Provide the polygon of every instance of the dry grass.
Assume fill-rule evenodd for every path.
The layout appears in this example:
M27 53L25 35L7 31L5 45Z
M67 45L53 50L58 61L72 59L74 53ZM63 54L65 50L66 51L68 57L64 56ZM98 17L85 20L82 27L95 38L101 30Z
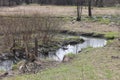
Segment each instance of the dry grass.
M17 15L15 14L20 15L34 15L38 14L43 16L44 15L48 15L53 16L62 17L66 18L66 16L69 17L76 17L76 7L74 6L54 6L48 5L48 6L32 5L27 5L29 6L21 5L23 6L11 7L1 7L0 10L0 15ZM62 26L63 29L75 31L86 32L97 32L101 33L102 31L102 33L107 32L119 32L119 27L115 25L114 26L106 25L108 24L103 24L92 22L84 22L86 21L80 22L75 22L68 20L67 24L66 22L64 26ZM93 15L120 15L120 10L117 10L120 8L115 8L116 7L112 8L93 8ZM83 15L87 15L87 9L84 8L83 11Z
M59 16L75 16L76 14L76 7L74 6L49 6L51 5L47 6L33 5L27 5L29 6L24 6L10 7L1 7L0 10L0 15L8 15L23 14L32 15L37 13L38 14L47 15L50 14L48 15ZM93 14L96 15L101 15L108 14L109 15L120 14L120 10L117 10L120 8L93 8ZM87 9L84 8L83 11L83 15L87 15Z
M120 30L120 28L117 26L116 25L112 26L105 24L98 23L94 22L83 22L85 21L78 22L74 22L74 23L70 21L66 23L63 27L63 29L65 29L71 31L79 32L83 32L90 33L88 32L92 33L90 32L100 33L113 32L119 32Z

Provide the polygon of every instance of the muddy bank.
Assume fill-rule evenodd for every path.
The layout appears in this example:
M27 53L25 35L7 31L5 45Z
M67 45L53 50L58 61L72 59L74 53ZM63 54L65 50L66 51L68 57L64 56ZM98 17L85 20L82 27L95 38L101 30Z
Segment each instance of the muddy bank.
M60 34L67 35L80 36L92 37L97 38L101 38L109 40L111 39L115 39L117 37L113 36L109 37L104 36L107 34L101 33L97 33L93 32L89 33L83 32L79 32L67 30L62 30L61 29Z

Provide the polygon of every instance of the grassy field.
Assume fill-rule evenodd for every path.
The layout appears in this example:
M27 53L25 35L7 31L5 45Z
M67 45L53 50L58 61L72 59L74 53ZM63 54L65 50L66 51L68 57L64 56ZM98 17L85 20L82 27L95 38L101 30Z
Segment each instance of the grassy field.
M85 18L85 21L84 18L86 15L87 17L88 11L86 8L83 8L82 18L83 20L81 22L77 22L75 21L77 13L76 15L76 7L74 6L54 6L48 5L48 6L32 5L25 6L27 5L24 6L10 7L1 7L0 10L0 16L9 16L13 15L11 16L20 15L28 15L26 16L31 15L31 16L36 15L41 15L43 16L48 15L46 16L60 17L64 18L66 22L65 23L63 26L60 27L64 30L67 30L79 32L88 32L86 33L91 32L101 33L112 32L119 32L120 28L120 21L119 21L120 15L120 11L118 7L100 8L93 8L92 13L93 13L93 17L100 16L97 18L105 16L109 17L113 16L115 17L115 21L117 21L118 23L118 25L114 25L114 21L112 21L113 19L113 17L111 21L111 19L107 19L101 18L97 20L92 19L92 20L88 18ZM119 19L116 19L117 18Z
M59 65L59 66L55 68L51 68L43 71L36 74L30 74L26 75L26 74L14 76L9 78L9 77L4 78L3 80L120 80L120 40L117 40L115 37L115 40L107 42L110 43L106 46L101 48L88 48L84 50L79 54L77 54L73 60L67 63L63 63ZM97 21L89 20L83 20L80 22L75 21L76 17L76 7L74 6L42 6L34 5L31 5L27 6L20 6L8 8L9 7L0 8L0 15L5 16L18 14L23 15L36 15L34 14L48 15L58 17L62 17L67 21L60 27L64 30L66 30L78 32L83 32L88 33L95 32L96 34L101 33L105 34L106 37L112 37L114 36L118 38L119 36L120 38L120 25L115 23L116 24L111 24L111 20L105 20L101 19ZM113 7L111 8L93 8L93 15L97 16L101 16L110 15L120 17L120 10L117 10L120 8ZM83 11L83 15L86 16L87 14L87 9L84 8ZM118 21L120 20L117 20L118 24L119 23Z
M46 6L34 5L29 5L25 6L27 5L23 6L11 7L1 7L0 10L0 15L10 15L21 14L25 15L24 14L30 15L37 14L47 15L60 16L76 16L76 6L55 6L47 5L49 6L44 5ZM92 10L94 15L102 15L106 14L111 15L117 14L115 15L120 14L120 10L117 10L120 8L114 7L110 8L93 8L93 10ZM87 8L83 8L83 15L87 15Z

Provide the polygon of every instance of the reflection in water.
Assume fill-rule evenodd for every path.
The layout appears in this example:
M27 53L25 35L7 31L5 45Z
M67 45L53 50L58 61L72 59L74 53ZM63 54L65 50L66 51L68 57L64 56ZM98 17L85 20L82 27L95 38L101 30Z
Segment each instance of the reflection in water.
M12 69L13 61L9 60L5 60L5 61L0 62L0 70L8 71Z
M89 47L97 48L97 47L104 47L107 44L107 41L105 39L99 39L99 38L88 38L88 37L83 37L81 36L81 38L83 38L85 41L84 43L78 44L77 45L67 45L67 46L63 46L67 48L65 51L63 48L61 48L60 49L56 51L56 56L55 55L49 56L49 57L53 58L54 60L61 61L63 60L64 55L68 54L68 53L73 53L73 54L76 54L81 51L83 49ZM56 57L57 56L57 57Z

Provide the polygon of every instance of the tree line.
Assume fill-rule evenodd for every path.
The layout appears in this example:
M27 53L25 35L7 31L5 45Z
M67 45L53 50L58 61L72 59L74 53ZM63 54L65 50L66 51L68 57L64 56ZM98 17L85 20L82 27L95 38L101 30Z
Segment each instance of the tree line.
M89 0L0 0L0 6L11 6L20 5L24 3L27 4L35 3L43 5L43 4L56 5L76 5L77 2L79 2L83 1L84 2L84 6L88 1ZM120 4L120 0L90 0L92 1L92 5L100 7L107 6L112 6L116 4Z

